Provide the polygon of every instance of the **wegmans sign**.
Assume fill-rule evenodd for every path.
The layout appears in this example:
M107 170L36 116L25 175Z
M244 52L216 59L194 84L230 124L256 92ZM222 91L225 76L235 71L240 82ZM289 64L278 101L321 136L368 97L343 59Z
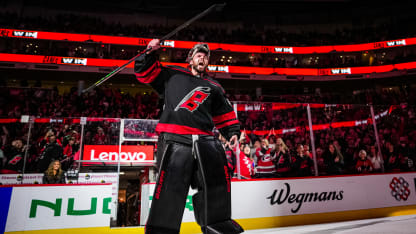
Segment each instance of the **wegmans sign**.
M416 205L416 173L400 173L396 174L384 174L331 177L291 178L285 179L251 180L232 181L232 210L233 218L238 219L245 219L299 215L349 211L393 207ZM141 213L141 223L145 224L154 194L155 183L142 185L142 190ZM196 192L190 189L186 203L182 222L195 222L192 204L192 195Z

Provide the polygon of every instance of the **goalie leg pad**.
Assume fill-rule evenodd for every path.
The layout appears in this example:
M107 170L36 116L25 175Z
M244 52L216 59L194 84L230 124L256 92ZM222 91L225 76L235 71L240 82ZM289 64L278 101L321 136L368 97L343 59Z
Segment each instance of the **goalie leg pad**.
M196 159L197 169L193 186L197 188L198 192L193 197L193 201L195 217L203 232L206 233L238 233L242 232L241 226L231 219L231 180L229 175L225 153L223 148L219 141L211 139L207 139L201 138L194 143L194 152Z
M178 143L169 143L163 145L160 149L163 153L160 160L159 173L156 185L149 215L146 226L146 233L179 233L185 205L190 186L195 164L195 161L192 156L192 146Z

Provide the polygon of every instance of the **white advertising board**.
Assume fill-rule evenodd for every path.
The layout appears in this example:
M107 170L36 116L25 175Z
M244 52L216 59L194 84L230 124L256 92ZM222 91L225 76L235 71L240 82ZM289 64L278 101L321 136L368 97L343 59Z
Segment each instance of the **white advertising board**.
M106 183L111 183L112 193L112 204L111 208L112 212L111 213L111 217L115 218L115 209L118 198L117 184L118 176L117 172L108 172L104 173L79 173L78 181L77 183L81 184L85 184Z
M117 183L118 176L116 172L97 173L79 173L78 181L74 180L74 181L66 179L66 184L77 184L75 183L83 184L112 183L112 202L111 211L112 209L111 217L115 217L115 205L118 198ZM0 182L2 185L6 185L21 184L22 174L4 174L0 176ZM24 177L23 184L42 184L43 174L38 173L38 174L32 173L34 174L25 174Z
M45 185L36 186L14 187L12 193L6 225L6 232L36 230L75 228L96 227L108 227L110 223L111 189L111 185L106 184L100 185L89 185L43 186Z
M355 176L328 177L324 178L284 179L258 180L232 181L232 215L234 219L239 219L269 217L332 212L357 210L412 205L416 205L416 198L415 185L416 173L401 173L399 174L371 175ZM142 223L146 222L147 217L155 185L153 184L145 184L142 190ZM189 193L187 204L184 213L183 222L195 222L190 194ZM147 195L148 199L144 199Z
M26 174L22 177L22 174L0 174L0 183L3 185L20 184L22 183L22 179L23 177L23 184L42 184L43 174L39 173L34 173L32 174Z

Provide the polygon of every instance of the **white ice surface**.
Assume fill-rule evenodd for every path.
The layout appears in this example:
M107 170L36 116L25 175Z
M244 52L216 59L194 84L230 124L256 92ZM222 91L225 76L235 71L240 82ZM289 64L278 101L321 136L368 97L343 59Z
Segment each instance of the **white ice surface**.
M269 229L253 230L246 230L244 234L280 234L284 233L297 234L335 234L385 234L394 234L398 233L403 234L416 234L416 215L407 215L405 216L399 216L382 218L353 221L331 223L310 225L287 227Z

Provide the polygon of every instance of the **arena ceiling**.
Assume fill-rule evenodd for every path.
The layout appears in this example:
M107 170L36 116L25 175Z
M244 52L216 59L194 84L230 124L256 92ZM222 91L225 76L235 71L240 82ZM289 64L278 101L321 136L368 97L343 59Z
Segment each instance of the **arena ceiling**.
M404 17L414 15L412 1L402 1L394 2L382 0L376 1L344 0L226 0L209 1L167 0L75 0L67 1L45 0L32 1L24 0L0 0L0 10L7 10L11 6L17 7L19 12L26 12L31 8L56 9L68 11L85 12L99 12L112 14L116 13L127 14L145 14L158 15L172 19L188 19L215 3L227 2L227 5L223 11L219 13L209 15L205 20L211 22L232 22L239 21L250 24L256 24L265 25L269 24L282 25L292 24L296 25L303 24L342 23L349 23L353 22L358 25L369 19L381 18Z

